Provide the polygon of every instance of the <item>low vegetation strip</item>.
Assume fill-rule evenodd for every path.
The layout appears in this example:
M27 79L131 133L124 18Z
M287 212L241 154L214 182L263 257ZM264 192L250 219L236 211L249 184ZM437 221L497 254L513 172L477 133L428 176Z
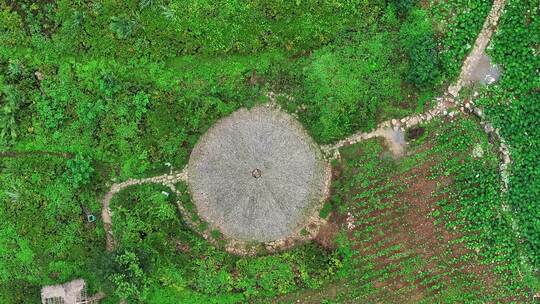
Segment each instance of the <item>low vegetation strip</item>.
M492 48L488 51L495 62L502 66L504 73L498 85L483 91L477 103L484 108L486 116L500 132L510 147L513 163L510 169L508 193L506 199L510 207L510 211L517 222L515 226L523 240L524 250L523 264L525 268L523 274L538 291L540 287L539 279L540 275L540 209L538 199L540 193L539 170L540 159L537 152L540 145L540 135L538 127L540 98L540 75L538 69L540 65L539 47L538 42L540 38L540 3L536 1L526 1L512 0L507 3L504 14L501 18L498 31L493 40Z

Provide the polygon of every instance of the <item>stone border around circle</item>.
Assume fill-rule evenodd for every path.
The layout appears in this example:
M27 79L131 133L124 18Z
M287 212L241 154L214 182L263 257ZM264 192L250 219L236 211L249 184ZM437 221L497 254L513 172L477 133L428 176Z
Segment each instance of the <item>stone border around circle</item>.
M325 201L329 198L330 191L329 189L332 176L331 166L326 162L325 178L325 182L328 186L323 198L319 205L312 212L311 216L291 234L288 237L269 242L248 242L230 238L225 235L215 226L208 222L201 220L198 224L191 219L194 214L198 215L195 204L194 204L194 210L188 211L185 207L182 201L178 198L177 205L186 223L197 233L214 245L223 249L232 254L244 256L251 256L269 254L289 249L310 240L314 239L317 235L321 227L327 223L325 219L320 217L319 213L323 206ZM203 231L200 231L199 223L205 223L209 226ZM220 238L215 238L211 235L213 231L220 231ZM179 197L183 194L175 188L169 187Z
M239 255L253 255L269 253L273 253L291 248L302 243L315 238L319 231L321 226L325 225L327 221L319 216L320 211L330 196L330 191L332 176L332 169L330 164L325 158L320 146L313 140L304 127L295 117L288 113L282 111L276 104L272 103L257 105L249 109L241 108L234 112L259 110L270 111L272 115L278 115L279 118L288 122L290 127L294 128L303 136L303 140L310 148L315 153L315 157L321 161L323 175L321 196L311 200L306 207L307 209L304 218L291 234L283 238L267 242L247 241L240 240L224 234L218 226L205 219L199 212L195 211L198 216L202 218L209 228L202 232L196 229L206 239L216 244L221 240L215 240L211 235L211 231L220 231L222 238L225 243L224 249L231 253ZM192 186L189 182L189 177L190 167L194 159L193 152L197 150L199 143L193 150L186 168L186 182L188 191L192 200L194 199ZM209 132L222 121L231 117L227 116L218 121L207 132ZM197 209L197 205L193 202L194 208Z

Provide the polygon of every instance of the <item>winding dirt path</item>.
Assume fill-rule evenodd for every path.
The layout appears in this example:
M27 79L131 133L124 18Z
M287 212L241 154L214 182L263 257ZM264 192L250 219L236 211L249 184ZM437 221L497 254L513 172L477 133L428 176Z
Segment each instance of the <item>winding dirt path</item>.
M504 140L500 135L498 130L485 120L482 109L475 107L473 101L462 105L458 99L460 90L469 83L470 76L476 67L497 27L498 22L504 8L505 0L494 0L490 13L487 17L471 51L464 61L459 77L454 84L450 85L443 96L436 98L436 103L434 107L424 113L408 116L401 119L394 119L383 122L374 130L370 132L359 132L330 145L325 145L321 147L324 154L330 159L340 158L339 149L344 146L357 143L361 141L375 137L383 137L392 149L395 156L399 156L403 152L400 140L396 135L396 131L403 132L406 128L410 128L430 120L436 117L447 116L452 117L460 112L473 114L479 117L486 133L498 143L501 160L500 170L501 178L501 188L503 192L507 191L508 178L509 174L508 169L511 163L509 149ZM102 200L102 215L106 237L106 247L108 251L112 251L116 244L112 230L112 221L110 207L110 202L113 196L120 191L130 186L151 183L163 184L179 195L174 184L180 181L187 181L187 167L181 171L144 179L130 179L124 182L113 184ZM275 104L275 94L269 93L268 97L271 105ZM509 206L503 206L503 209L508 210Z

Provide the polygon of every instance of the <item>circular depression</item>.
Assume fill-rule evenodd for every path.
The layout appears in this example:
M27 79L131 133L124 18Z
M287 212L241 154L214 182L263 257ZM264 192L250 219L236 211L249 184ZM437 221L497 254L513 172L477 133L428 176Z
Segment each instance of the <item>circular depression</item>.
M305 225L309 217L318 209L328 190L327 165L319 148L303 128L300 123L287 113L263 106L258 106L249 110L241 109L219 121L203 135L192 152L188 166L188 183L190 192L198 213L202 219L219 229L226 237L247 241L268 242L285 238L295 233Z

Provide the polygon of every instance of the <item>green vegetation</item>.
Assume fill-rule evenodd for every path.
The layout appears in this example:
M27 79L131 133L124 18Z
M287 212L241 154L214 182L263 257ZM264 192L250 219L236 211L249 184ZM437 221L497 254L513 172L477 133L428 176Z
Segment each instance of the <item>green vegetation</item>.
M270 256L240 258L224 252L211 245L186 226L182 221L175 204L176 198L172 195L166 196L161 192L168 190L164 187L148 185L123 191L113 199L112 206L115 215L113 221L115 232L121 246L116 250L113 270L106 275L115 285L114 294L119 297L146 303L201 303L200 299L204 298L213 303L233 303L252 297L269 297L287 293L302 288L317 288L332 279L341 267L341 256L339 252L328 252L315 245L308 244L283 253ZM186 195L182 200L190 198Z
M400 38L403 42L403 46L407 55L410 59L408 70L405 78L411 83L420 88L425 89L437 84L440 79L440 61L436 46L436 42L430 21L427 17L427 12L420 9L411 11L400 31Z
M320 214L336 225L336 246L324 247L312 242L271 256L243 257L231 255L190 229L175 206L178 199L192 212L189 194L164 196L165 187L150 185L129 187L112 198L113 228L119 245L112 254L106 251L100 201L112 183L164 173L169 162L175 170L183 167L199 137L217 120L240 108L267 102L272 95L285 111L295 114L319 144L330 143L360 130L369 131L382 121L424 111L443 86L457 77L460 65L473 44L492 3L486 0L428 1L405 0L341 1L230 1L130 0L126 1L0 0L0 219L0 303L38 303L40 287L84 277L92 292L105 291L104 303L117 303L123 297L131 303L229 303L289 301L314 297L316 303L369 302L395 303L406 297L426 303L528 301L531 291L537 292L540 263L540 161L539 156L540 58L539 1L509 0L490 54L505 70L499 84L481 90L480 104L511 147L513 163L508 193L501 195L497 157L477 123L467 118L427 125L425 134L411 142L409 155L396 161L379 141L373 140L343 149L334 180L332 197ZM192 219L202 231L208 226L194 214ZM357 228L347 230L349 212ZM97 221L89 223L86 215L97 215ZM424 231L415 223L424 223L432 230ZM212 238L221 238L219 231L211 231ZM509 204L509 212L500 207Z
M3 158L1 164L0 184L2 188L0 215L3 220L0 231L0 303L39 303L39 289L40 285L62 282L78 277L83 277L91 282L94 288L102 288L99 278L100 262L107 256L103 249L104 233L96 224L85 223L80 204L84 204L96 214L100 207L95 197L96 188L86 185L83 190L72 187L72 179L64 174L69 171L68 161L62 157L52 156L33 155L16 158ZM93 181L100 181L99 177L94 177Z
M480 103L484 106L488 118L493 121L509 144L513 161L509 183L508 200L512 207L512 214L517 220L517 228L524 243L524 256L529 258L528 264L532 264L533 268L527 270L534 272L536 276L540 276L540 206L538 198L540 194L540 156L537 152L540 145L540 130L537 125L540 120L540 76L539 72L540 62L539 50L540 28L540 1L509 1L506 8L506 13L501 18L499 31L495 37L493 48L490 52L496 62L502 65L504 73L499 84L484 91Z
M398 44L394 42L397 38L395 33L365 33L361 32L347 38L345 43L328 46L314 52L308 65L304 68L305 80L301 86L306 88L304 97L308 106L302 118L307 119L306 123L313 122L312 132L324 142L338 139L359 129L368 130L375 128L379 107L391 106L402 98L400 86L401 80L399 76L403 73L400 66L392 66L397 60L397 48ZM389 48L388 43L394 45Z
M334 165L339 179L334 182L333 208L354 222L354 228L350 229L348 245L352 254L342 270L344 277L333 289L335 296L330 295L325 291L306 291L288 296L282 302L306 299L311 303L372 303L396 303L403 299L416 299L413 303L482 303L506 301L526 302L529 290L521 275L518 242L513 236L510 219L501 212L500 184L497 155L477 122L462 117L454 121L436 121L424 126L427 130L421 137L411 141L410 156L395 161L380 139L373 139L341 149L341 160Z
M482 27L484 21L490 10L493 0L463 0L445 1L433 0L430 10L435 22L435 29L440 38L440 54L444 75L450 80L456 79L459 74L462 63L465 58L472 48L477 35Z

